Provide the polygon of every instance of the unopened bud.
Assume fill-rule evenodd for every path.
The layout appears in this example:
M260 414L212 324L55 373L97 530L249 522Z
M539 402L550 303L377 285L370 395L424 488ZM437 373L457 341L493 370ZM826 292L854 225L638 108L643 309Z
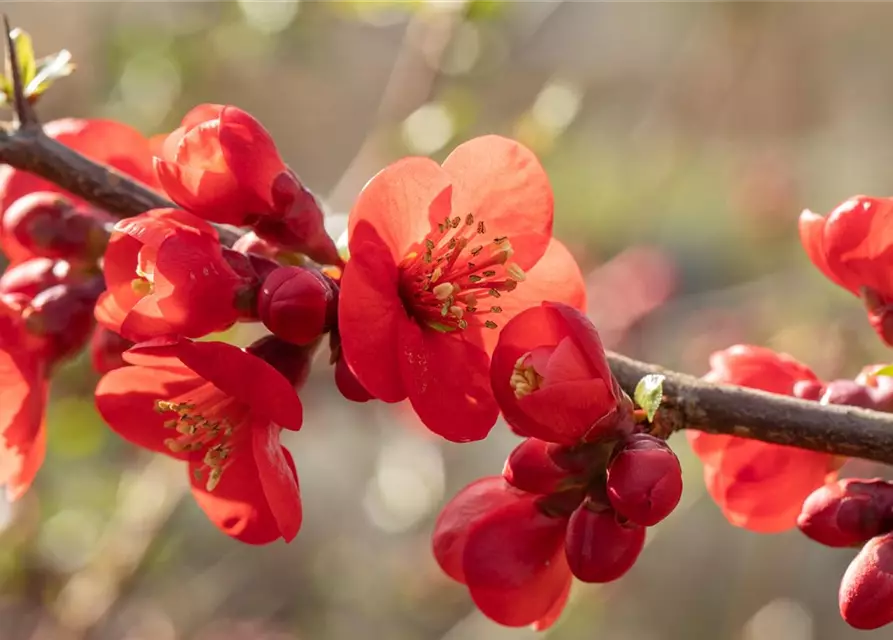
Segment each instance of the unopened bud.
M91 210L75 207L65 196L50 192L34 192L17 199L5 211L2 220L3 230L34 255L59 259L74 259L92 262L101 256L108 242L109 232Z
M665 441L647 434L634 434L627 439L609 465L606 488L608 497L614 509L633 522L645 526L653 526L668 516L678 504L682 494L682 472L678 459Z
M856 629L866 630L875 629L893 622L893 533L889 533L871 539L854 558L844 575L839 590L839 606L841 615L846 622Z
M104 288L104 282L100 275L86 282L75 284L59 284L43 291L33 298L23 314L26 329L33 335L41 337L45 343L45 356L51 364L65 358L79 351L87 341L93 326L93 310L97 299Z
M533 438L527 438L516 447L507 458L503 471L503 477L513 486L526 492L543 495L552 493L560 490L562 484L567 482L569 478L568 472L558 466L549 454L550 450L557 445Z
M588 503L580 506L571 516L568 522L565 544L568 563L573 574L582 581L593 583L607 583L622 577L634 564L644 546L646 530L643 526L630 522L622 523L619 515L612 509L593 510Z
M102 374L128 365L123 358L123 353L135 344L120 335L102 326L96 326L90 340L90 352L91 362L95 371Z
M328 278L317 271L298 267L280 267L271 273L264 282L259 293L257 307L259 318L271 332L284 340L299 345L311 343L335 325L337 310L337 288Z
M822 544L832 547L846 547L859 545L876 536L893 528L893 484L882 480L843 479L818 488L804 501L797 523L801 531L810 538Z
M71 265L65 261L56 261L49 258L37 258L27 260L7 269L0 278L0 293L7 294L22 294L31 299L42 291L56 285L83 279L80 274L72 270Z
M308 345L300 346L290 343L271 335L260 339L248 347L246 351L264 360L283 375L297 390L301 389L306 382L309 375L313 358L320 340Z
M866 387L851 380L835 380L828 383L820 400L821 404L832 405L847 405L870 409L874 407L874 399Z
M825 390L824 384L818 381L810 380L799 380L794 384L793 391L793 395L798 398L805 400L818 401L821 397Z
M306 262L301 254L288 251L275 243L260 237L253 231L249 231L240 237L232 246L233 250L246 255L252 254L256 256L261 256L281 265L294 266L301 266Z

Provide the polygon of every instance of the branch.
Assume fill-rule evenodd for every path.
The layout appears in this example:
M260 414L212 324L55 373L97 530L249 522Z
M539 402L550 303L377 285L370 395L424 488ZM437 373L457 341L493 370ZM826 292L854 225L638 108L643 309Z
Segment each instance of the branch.
M657 417L670 432L686 428L713 433L730 435L837 455L862 458L893 465L893 415L854 407L827 405L730 385L716 385L688 375L671 371L609 352L609 360L612 371L623 389L631 396L638 382L643 376L656 373L665 376L663 387L664 398Z

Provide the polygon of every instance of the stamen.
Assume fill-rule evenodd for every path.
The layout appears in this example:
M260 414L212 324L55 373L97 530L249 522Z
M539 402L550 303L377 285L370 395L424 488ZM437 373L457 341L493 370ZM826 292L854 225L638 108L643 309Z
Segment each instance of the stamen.
M498 306L492 306L490 310L494 313L501 313L502 311L502 307Z
M492 297L498 298L502 296L501 295L497 289L493 288L491 288L488 293Z
M476 256L483 250L483 246L482 245L478 245L470 251L471 256Z
M464 310L460 307L456 306L452 306L449 308L449 312L456 317L460 319L461 319L464 313Z
M131 289L137 294L143 296L152 294L154 291L154 284L143 278L135 278L131 280Z
M516 362L509 381L515 395L519 399L539 389L543 381L543 376L538 373L532 365L527 363L530 353L526 353L519 358Z
M506 271L513 280L517 282L523 282L526 278L526 274L522 268L514 262L506 266Z
M436 282L442 275L442 267L438 266L434 268L431 274L430 281L432 283Z
M465 223L468 227L474 224L474 219L473 214L470 213L466 215Z
M486 320L484 324L485 327L490 329L494 329L498 328L498 325L494 322L490 320Z
M477 233L482 235L486 233L486 229L484 221L480 221L478 224L477 229Z
M436 286L431 290L437 300L443 301L450 297L453 293L454 289L453 283L449 282L445 282Z

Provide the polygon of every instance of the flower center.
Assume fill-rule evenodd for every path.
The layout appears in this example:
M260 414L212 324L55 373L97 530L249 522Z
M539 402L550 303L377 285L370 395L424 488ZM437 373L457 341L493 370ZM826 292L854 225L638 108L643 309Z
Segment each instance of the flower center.
M540 388L544 379L542 375L538 373L531 362L531 353L527 352L516 361L510 380L510 384L514 392L515 396L519 399L532 393Z
M177 435L165 439L164 444L174 453L188 452L193 453L204 452L201 465L193 470L197 480L207 473L205 488L210 492L215 489L229 463L234 446L234 438L238 433L236 427L247 418L248 408L210 383L206 383L194 391L172 400L155 400L155 410L161 413L174 412L175 416L165 422L163 427L175 431Z
M525 279L525 273L517 264L509 262L514 252L508 237L495 237L486 241L486 227L483 221L475 222L473 215L469 214L463 219L459 216L447 218L428 234L421 245L416 245L404 258L400 265L400 290L407 311L417 320L439 331L463 330L474 323L490 329L499 328L493 317L503 311L495 300L512 291Z

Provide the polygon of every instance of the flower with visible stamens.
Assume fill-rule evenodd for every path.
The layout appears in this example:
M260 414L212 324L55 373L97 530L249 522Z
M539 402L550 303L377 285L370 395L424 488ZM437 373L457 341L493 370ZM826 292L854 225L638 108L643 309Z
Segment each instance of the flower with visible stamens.
M440 165L427 158L407 158L391 165L372 178L361 193L349 216L349 259L340 285L339 326L345 360L363 387L380 400L396 403L408 397L415 411L430 430L452 441L469 441L484 438L495 422L498 412L487 377L490 357L502 328L515 315L547 298L585 308L585 289L580 271L567 249L551 237L553 201L548 178L532 152L516 142L496 136L484 136L461 145Z
M103 326L133 341L175 334L195 338L228 328L245 312L239 307L243 292L254 286L251 279L237 273L225 259L215 230L204 221L184 211L173 209L157 209L117 222L104 258L103 267L107 288L96 305L96 318Z
M268 363L234 346L217 342L174 341L162 339L139 344L124 354L124 359L132 365L108 372L97 386L96 401L100 414L119 435L139 446L188 462L193 495L210 520L227 535L252 544L265 544L281 537L290 542L300 529L302 514L297 476L292 458L278 441L282 428L298 430L302 422L302 406L290 382Z
M549 442L571 445L584 441L594 441L606 434L613 434L632 427L631 406L610 371L602 344L593 325L580 311L563 304L545 302L516 315L503 329L493 355L490 372L492 389L505 419L517 433Z

